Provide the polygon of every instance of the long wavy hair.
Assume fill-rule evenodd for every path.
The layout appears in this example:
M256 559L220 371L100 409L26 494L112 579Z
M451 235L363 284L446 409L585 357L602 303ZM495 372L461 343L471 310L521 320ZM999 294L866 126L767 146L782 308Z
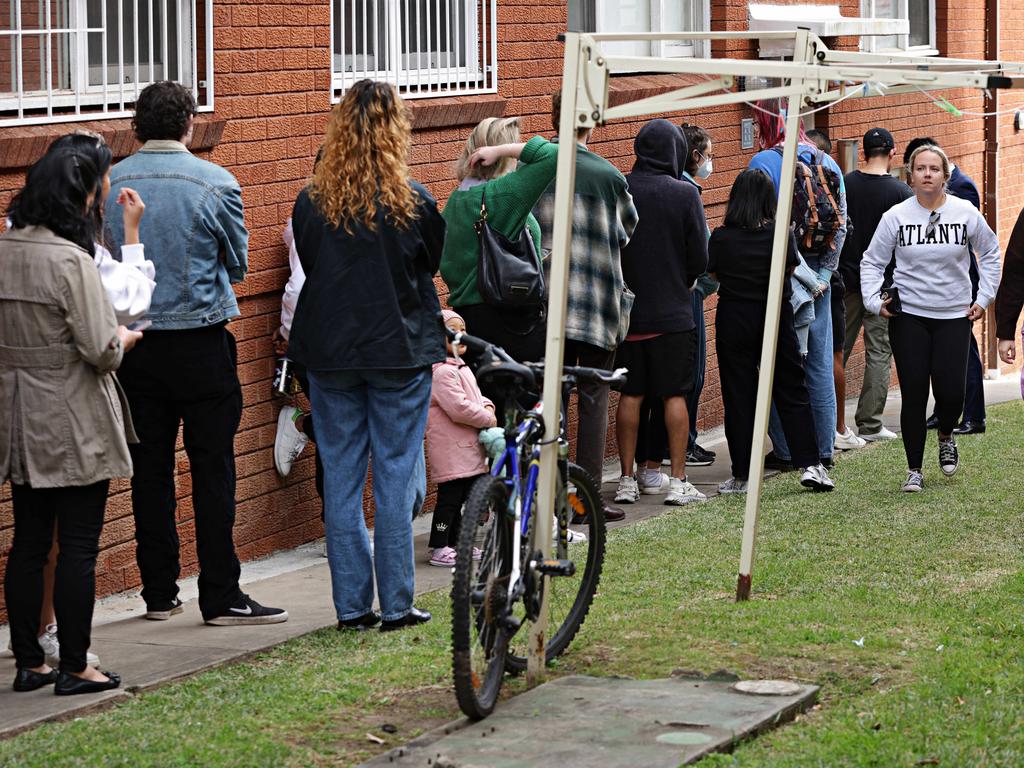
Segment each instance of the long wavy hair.
M384 211L387 221L400 228L407 229L415 218L419 197L410 186L407 155L411 140L411 121L406 107L391 84L364 79L354 84L333 111L327 129L320 162L315 166L308 193L320 213L336 228L342 227L351 235L354 225L360 224L375 232L378 209Z
M93 256L98 237L97 226L103 175L101 168L104 156L94 141L80 146L61 146L47 152L27 172L25 185L13 199L9 211L12 227L19 228L35 225L45 227L58 236L79 246Z

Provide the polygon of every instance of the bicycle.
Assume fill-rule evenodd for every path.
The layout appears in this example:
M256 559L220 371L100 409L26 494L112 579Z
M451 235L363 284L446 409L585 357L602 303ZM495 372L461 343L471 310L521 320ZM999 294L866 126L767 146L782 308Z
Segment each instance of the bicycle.
M548 583L550 615L545 653L547 664L562 653L576 636L588 613L600 579L605 545L605 522L599 486L583 469L569 462L564 422L560 428L552 558L542 559L533 539L540 452L544 433L541 402L525 411L516 398L534 390L544 364L520 364L489 342L462 334L453 334L453 347L463 344L482 359L476 375L482 387L504 401L504 450L493 462L491 473L475 482L464 509L451 594L452 604L453 672L457 700L464 715L479 720L492 713L506 672L518 673L526 668L527 641L515 639L524 621L538 618L543 597L544 574L553 577ZM563 383L567 388L580 379L620 385L625 379L625 370L612 372L589 368L564 366ZM480 560L473 561L473 548L480 549Z

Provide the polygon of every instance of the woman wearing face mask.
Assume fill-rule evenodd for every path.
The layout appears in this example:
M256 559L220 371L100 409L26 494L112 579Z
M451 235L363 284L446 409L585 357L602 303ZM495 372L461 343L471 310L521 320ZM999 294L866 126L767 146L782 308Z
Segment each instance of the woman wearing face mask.
M962 411L972 321L979 319L995 297L1000 277L999 241L979 211L969 202L948 194L946 188L951 172L949 159L939 147L925 144L913 151L907 164L914 196L890 208L882 217L861 263L861 288L866 310L889 319L889 335L902 394L901 425L909 472L901 490L914 493L923 489L922 461L926 437L926 411L929 389L934 393L938 430L938 455L941 472L950 477L959 467L958 450L952 433ZM977 257L980 278L976 301L972 303L972 287L969 273L972 247ZM890 259L896 262L891 284L882 285Z

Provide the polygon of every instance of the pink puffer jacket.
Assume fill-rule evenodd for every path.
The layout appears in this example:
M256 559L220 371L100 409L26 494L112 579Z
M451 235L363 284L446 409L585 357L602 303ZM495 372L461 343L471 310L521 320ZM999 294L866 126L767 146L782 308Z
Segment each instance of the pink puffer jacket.
M428 453L432 480L438 483L485 473L489 470L484 453L478 441L479 430L493 425L492 401L482 395L472 372L465 363L450 357L445 362L433 364L433 381L427 428Z

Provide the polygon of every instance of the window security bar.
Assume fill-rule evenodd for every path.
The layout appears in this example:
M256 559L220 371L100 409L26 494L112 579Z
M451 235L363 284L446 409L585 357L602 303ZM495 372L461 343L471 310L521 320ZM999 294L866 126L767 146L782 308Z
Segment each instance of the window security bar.
M497 92L496 0L332 0L331 28L332 50L332 99L336 101L342 92L361 79L383 80L394 84L405 98L464 95Z
M213 110L213 29L212 0L0 0L0 126L44 124L129 116L140 91L153 82L172 79L192 90L201 111Z

